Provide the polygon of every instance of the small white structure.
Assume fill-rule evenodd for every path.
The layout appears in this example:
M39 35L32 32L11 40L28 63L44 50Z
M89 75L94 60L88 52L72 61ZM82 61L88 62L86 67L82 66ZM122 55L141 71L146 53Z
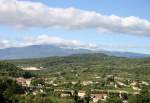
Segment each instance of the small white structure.
M141 89L137 87L133 86L132 89L135 90L140 91Z
M61 97L69 97L71 95L66 93L61 93Z
M117 84L121 86L126 87L127 85L121 82L117 82Z
M76 82L70 82L75 85L76 84L78 83Z
M58 86L58 84L53 83L52 85L54 86Z
M26 79L26 83L28 87L30 86L31 82L32 79Z
M102 78L99 76L94 77L97 79L98 79Z
M137 84L137 82L133 82L129 85L134 86L138 85Z
M28 67L26 68L22 68L22 70L29 70L33 71L42 70L36 67Z
M91 81L84 81L83 80L82 85L86 86L87 85L93 84L93 82Z
M86 95L85 91L79 91L78 94L79 97L82 98Z
M142 81L142 84L148 86L150 84L148 82Z

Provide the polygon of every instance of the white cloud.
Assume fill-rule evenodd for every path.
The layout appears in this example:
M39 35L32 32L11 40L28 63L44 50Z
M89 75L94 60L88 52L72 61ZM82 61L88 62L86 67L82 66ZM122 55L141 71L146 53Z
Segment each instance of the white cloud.
M46 5L39 2L24 1L10 0L0 0L0 24L3 25L15 26L16 28L29 27L48 27L46 28L53 27L62 27L72 29L79 29L90 28L97 29L100 31L119 33L131 34L138 35L145 35L149 36L150 34L150 21L136 17L132 16L128 17L121 17L114 15L108 16L92 11L87 11L74 8L51 8Z
M0 40L0 49L6 48L10 46L10 44L8 40Z
M42 34L44 35L40 35L36 37L26 37L21 44L25 44L20 46L36 45L39 45L44 44L57 46L65 48L83 49L98 50L113 50L111 49L116 50L125 50L139 48L149 49L150 46L148 45L137 45L129 44L131 45L127 44L101 44L89 43L85 43L78 40L69 40L59 37L54 36L50 36L46 34Z
M26 42L24 44L28 45L32 45L47 44L59 46L66 47L70 47L74 48L75 47L79 47L81 44L81 42L77 40L67 40L59 37L49 36L45 34L44 35L40 35L37 37L29 37L25 38L24 42Z
M143 49L150 50L150 45L148 44L144 45L126 44L102 44L88 43L82 42L78 40L69 40L59 37L54 36L50 36L46 34L42 34L44 35L40 35L36 37L25 37L24 39L20 39L20 41L16 42L18 41L13 41L2 39L4 40L0 40L0 49L2 49L12 47L21 47L33 45L52 45L64 48L78 49L82 49L97 50L97 51L102 50L110 50L125 51L133 49L140 49L138 48Z

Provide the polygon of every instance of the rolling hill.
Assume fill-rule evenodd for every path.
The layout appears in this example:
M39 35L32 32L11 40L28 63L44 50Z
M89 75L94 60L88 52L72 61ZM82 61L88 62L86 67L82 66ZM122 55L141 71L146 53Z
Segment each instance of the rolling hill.
M142 79L149 80L150 75L150 58L129 58L121 57L109 56L105 54L99 53L95 53L91 54L76 54L68 56L60 57L52 57L42 58L30 59L14 60L10 60L8 61L20 67L38 67L38 68L42 67L44 69L40 71L38 71L39 75L49 76L53 75L57 75L58 77L61 73L63 76L64 77L69 78L71 79L75 77L75 74L78 74L80 79L88 79L86 78L92 79L94 75L104 76L109 75L115 75L119 77L131 78L138 79Z

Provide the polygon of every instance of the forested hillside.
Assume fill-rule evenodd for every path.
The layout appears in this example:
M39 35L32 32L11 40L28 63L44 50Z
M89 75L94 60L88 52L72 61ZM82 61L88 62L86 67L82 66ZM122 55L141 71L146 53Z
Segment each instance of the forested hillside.
M34 75L34 74L27 71L23 71L22 69L11 63L7 62L0 61L0 76L5 76L18 77L22 77L29 78L36 75Z
M148 89L149 89L150 74L150 58L145 58L135 59L110 56L100 53L93 54L78 54L69 56L59 57L53 57L34 59L11 60L7 61L0 61L0 84L1 88L0 91L1 101L8 103L31 103L29 102L36 103L123 103L123 101L127 101L130 103L149 103L150 99L149 97L150 93ZM94 102L94 99L92 95L106 95L107 98L101 98L99 97L97 102ZM25 70L22 68L27 68L30 67L34 67L39 68L36 70ZM30 85L23 85L28 83L30 80ZM122 97L118 97L122 91ZM84 94L82 98L79 93ZM146 99L149 102L145 102ZM137 83L134 85L132 84Z
M10 62L17 65L17 66L21 66L25 67L34 66L39 68L40 67L44 68L41 72L45 74L45 75L49 75L49 73L52 73L61 72L62 74L69 75L79 74L81 78L84 77L88 77L86 78L92 77L89 75L101 75L99 76L109 75L111 74L123 77L127 77L137 79L149 79L150 75L150 58L143 58L137 59L125 58L110 56L108 56L104 54L99 53L97 54L81 54L73 55L65 57L51 57L47 58L31 59L18 60L12 61L8 61Z

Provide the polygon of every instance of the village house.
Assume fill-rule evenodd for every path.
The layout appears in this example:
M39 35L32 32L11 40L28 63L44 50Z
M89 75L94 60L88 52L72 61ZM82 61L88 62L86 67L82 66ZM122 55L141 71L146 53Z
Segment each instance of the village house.
M127 85L123 83L118 81L115 85L115 88L120 87L127 87Z
M19 84L23 86L25 86L29 87L31 83L31 79L27 79L20 77L18 78L16 78L16 82Z
M99 76L94 77L97 79L98 79L102 78Z
M54 86L58 86L59 85L55 83L51 84Z
M85 91L80 91L79 90L78 95L80 98L84 98L85 94L86 95Z
M93 98L93 102L98 102L100 100L106 100L107 96L107 94L105 93L94 93L92 94L91 95L92 100Z
M83 80L82 85L84 85L84 86L93 84L93 81L84 81Z
M74 85L78 83L76 82L70 82Z
M70 97L70 94L65 93L61 93L61 97Z
M33 95L37 95L39 92L40 91L36 91L32 92Z
M141 89L137 87L133 86L132 85L132 89L135 90L140 91Z
M143 80L141 84L148 86L150 84L148 82L144 81Z
M138 83L135 81L134 81L129 85L132 86L136 86Z
M16 78L16 82L21 85L24 86L26 86L26 80L24 78L20 77L18 78Z
M31 82L32 79L26 79L26 83L28 87L30 86Z
M71 91L66 91L62 92L60 96L63 97L69 97L73 94L72 93Z

